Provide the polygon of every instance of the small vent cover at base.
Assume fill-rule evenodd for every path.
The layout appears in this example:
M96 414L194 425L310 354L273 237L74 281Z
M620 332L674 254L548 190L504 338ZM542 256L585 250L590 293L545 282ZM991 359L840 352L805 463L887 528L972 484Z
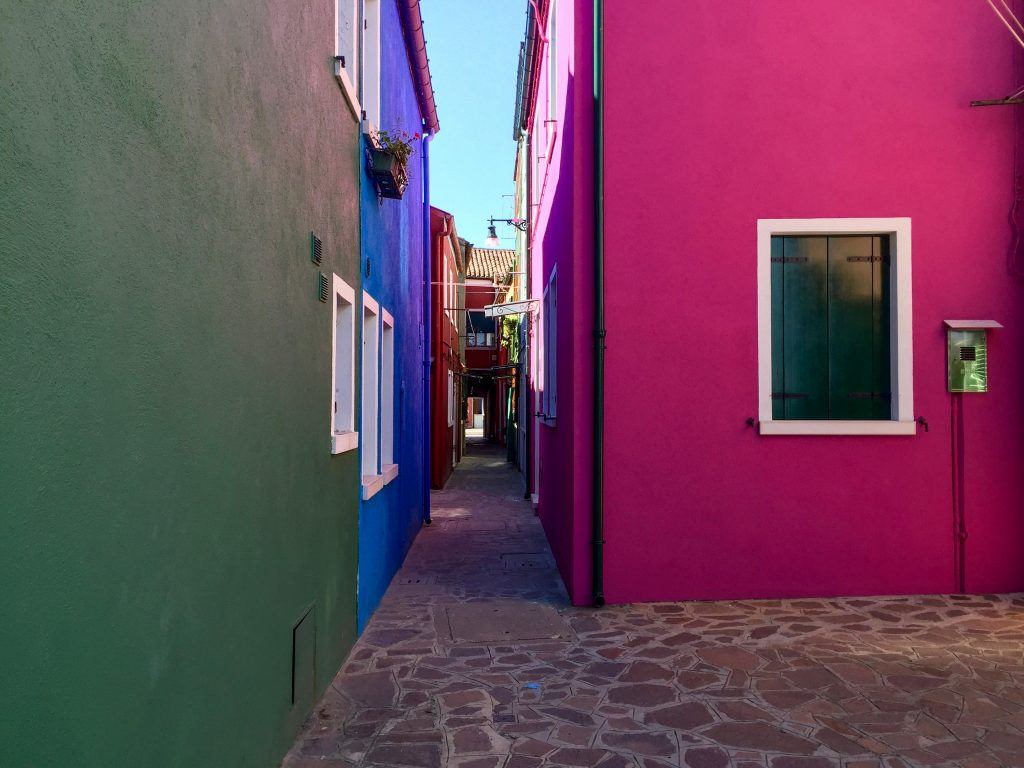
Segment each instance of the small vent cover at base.
M318 265L322 264L322 255L323 245L321 239L311 232L311 260L314 264Z

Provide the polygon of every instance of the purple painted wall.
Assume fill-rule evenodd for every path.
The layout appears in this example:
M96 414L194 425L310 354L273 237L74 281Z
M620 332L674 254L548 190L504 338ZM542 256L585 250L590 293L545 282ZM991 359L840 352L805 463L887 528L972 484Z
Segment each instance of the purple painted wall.
M536 106L531 124L531 168L534 209L531 272L531 295L542 302L552 271L557 268L558 400L557 419L546 422L536 419L532 425L534 448L540 452L538 487L538 511L564 579L573 595L585 595L589 576L589 546L591 419L592 242L592 72L590 66L580 67L575 62L591 60L591 15L565 0L554 3L554 25L548 24L547 33L555 43L546 45L538 73ZM544 354L537 324L531 343L536 357ZM551 56L556 62L557 91L549 93ZM534 356L533 371L540 371ZM540 410L536 400L531 410ZM534 387L541 387L535 376Z
M1024 589L1024 480L1024 367L1020 353L1023 287L1007 274L1016 107L969 108L971 99L1002 97L1020 85L1019 49L986 5L956 0L867 0L846 4L804 0L652 1L640 11L635 4L606 2L605 94L607 279L606 588L608 602L954 591L950 397L946 391L944 318L995 318L1006 327L990 335L990 393L966 396L966 588L973 592ZM758 413L756 223L760 218L840 218L911 217L913 232L914 404L931 428L908 437L762 437L744 421ZM571 211L540 201L533 294L539 298L553 259L559 260L560 327L559 424L541 431L540 513L575 603L589 601L589 514L591 330L590 117L578 111L590 98L590 18L577 18L574 58L567 81L574 148L560 147L562 168L571 167ZM572 260L572 280L563 280L562 260ZM573 309L563 312L563 289Z
M624 4L607 3L606 42L608 279L607 590L609 601L954 591L949 400L945 387L944 318L994 317L1007 327L991 336L991 393L966 397L967 590L1002 591L1024 588L1024 510L1020 467L1024 456L1024 372L1020 358L1022 289L1006 273L1015 108L970 109L970 100L1006 95L1016 87L1014 42L985 5L948 0L866 0L856 3L821 3L814 0L692 0L682 13L672 0L653 0L642 15ZM743 425L757 410L755 227L758 218L912 217L915 407L932 428L913 437L765 437Z

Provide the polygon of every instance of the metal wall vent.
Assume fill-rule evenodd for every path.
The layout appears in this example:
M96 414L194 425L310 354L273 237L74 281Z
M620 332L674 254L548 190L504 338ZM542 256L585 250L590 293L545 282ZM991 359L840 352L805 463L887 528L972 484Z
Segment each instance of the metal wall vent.
M959 349L959 359L963 361L975 361L977 358L976 346L961 346Z
M328 301L329 295L329 285L327 276L322 272L318 272L319 280L319 300L325 303Z
M322 248L323 250L322 240L315 235L315 233L311 233L311 259L313 263L318 265L322 264Z

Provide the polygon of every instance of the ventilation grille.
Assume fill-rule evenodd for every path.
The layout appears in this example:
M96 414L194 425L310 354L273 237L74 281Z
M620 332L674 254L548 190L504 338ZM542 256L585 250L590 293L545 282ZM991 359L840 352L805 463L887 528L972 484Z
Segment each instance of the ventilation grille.
M976 346L961 346L959 349L959 359L962 361L975 361L977 358Z
M316 236L315 233L311 233L311 259L314 264L318 265L322 264L322 250L323 248L321 239Z
M319 300L325 303L328 301L329 295L329 289L328 278L323 272L319 272Z

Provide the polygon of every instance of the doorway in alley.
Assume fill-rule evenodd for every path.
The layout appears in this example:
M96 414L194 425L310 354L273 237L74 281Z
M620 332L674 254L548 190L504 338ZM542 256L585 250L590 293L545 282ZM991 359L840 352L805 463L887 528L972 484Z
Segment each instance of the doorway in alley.
M467 402L466 422L467 432L467 437L482 438L484 434L485 399L482 397L468 397Z

